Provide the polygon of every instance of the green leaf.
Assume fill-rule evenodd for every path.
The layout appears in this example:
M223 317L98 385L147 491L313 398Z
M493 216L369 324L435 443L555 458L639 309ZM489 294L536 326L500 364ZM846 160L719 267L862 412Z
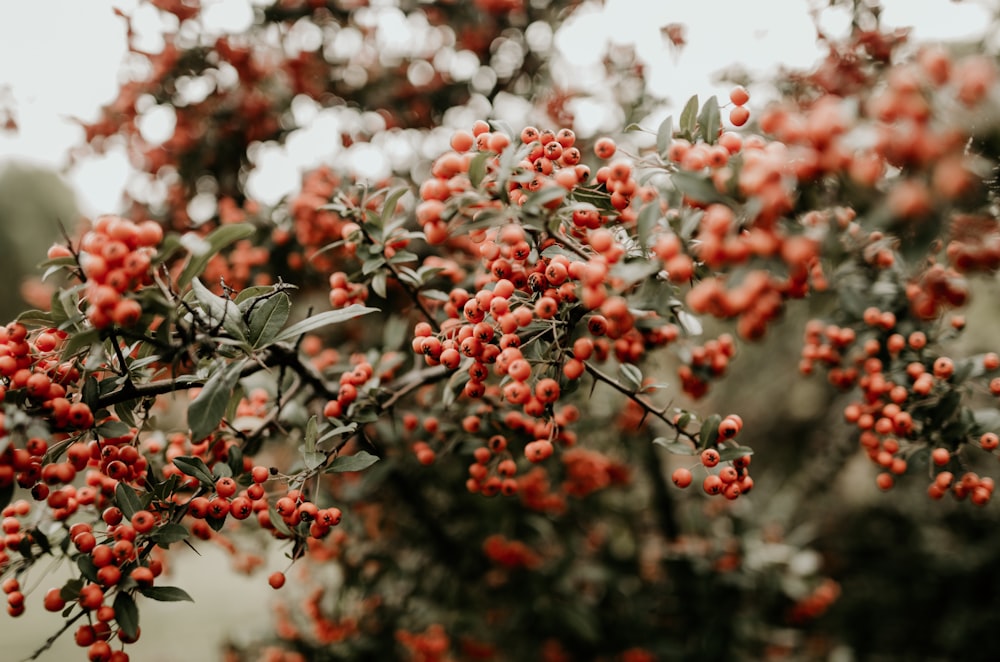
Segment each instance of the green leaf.
M642 379L642 371L636 366L629 363L624 363L619 366L619 371L622 377L625 386L629 388L633 392L637 391L641 385Z
M350 434L355 432L358 426L357 422L351 422L351 423L337 427L324 433L317 441L317 445L321 444L335 437L341 436L346 434Z
M657 152L664 162L668 160L667 156L673 137L673 116L670 115L659 125L656 136L656 144Z
M51 313L33 309L22 312L17 316L16 321L21 324L31 327L49 327L55 324Z
M281 516L270 502L268 502L268 510L271 523L277 531L288 537L292 537L293 535L292 531L284 521Z
M670 179L676 190L693 200L705 203L723 202L727 199L717 190L709 178L694 173L684 172L674 172Z
M268 298L262 303L254 308L250 316L248 327L248 340L254 349L258 349L270 343L277 335L286 322L291 310L291 300L284 292L280 292Z
M204 311L209 317L209 321L212 326L220 325L234 337L243 340L247 340L246 329L237 304L227 298L216 295L203 284L200 279L196 278L192 281L192 292Z
M376 273L371 282L371 286L375 294L384 299L387 295L387 274L383 271Z
M699 105L699 100L697 95L693 95L687 102L680 116L680 130L685 133L690 137L694 136L697 120L697 116Z
M659 203L654 201L643 206L637 217L637 232L640 247L644 249L648 247L649 239L653 229L660 217L660 208Z
M548 185L530 194L525 201L523 207L527 209L535 208L539 208L553 201L565 198L568 194L567 190L560 186L556 185Z
M119 481L115 488L115 501L118 507L122 512L125 518L130 520L135 513L143 509L142 502L136 493L132 488Z
M693 455L697 454L697 450L690 444L679 441L670 441L662 437L658 437L653 440L654 444L664 447L671 453L681 455Z
M167 548L171 544L185 540L189 535L187 528L180 524L172 522L168 522L150 533L150 538L157 544L163 548Z
M119 590L117 593L113 603L113 607L116 621L121 630L127 638L134 640L138 636L139 626L139 613L135 601L129 593Z
M314 315L287 328L275 337L273 342L293 341L300 336L326 326L343 322L359 316L378 311L378 308L366 307L356 303L341 309Z
M304 435L304 444L306 453L310 453L315 451L317 439L318 439L318 419L316 415L310 417L307 423Z
M700 430L700 442L703 449L709 448L713 446L718 437L718 428L722 420L721 416L717 414L711 414L703 423Z
M88 405L92 410L96 409L96 405L100 395L100 386L96 378L91 374L86 377L82 390L82 401Z
M729 447L723 448L720 452L720 461L731 461L740 457L752 455L754 451L752 448L745 446L739 446L737 447Z
M84 585L84 580L81 578L74 578L67 581L60 589L60 597L64 600L68 602L75 600L78 598L80 591Z
M397 204L401 197L407 193L408 189L404 187L400 187L390 193L383 204L381 218L381 223L384 228L396 212Z
M307 470L311 471L326 463L327 456L325 453L316 451L308 452L303 451L302 455Z
M365 451L361 450L352 455L346 456L338 456L324 472L328 473L354 472L363 470L378 462L380 458Z
M72 333L67 339L62 348L62 357L64 360L74 355L84 348L90 348L95 344L100 342L100 331L92 328L85 331Z
M472 187L478 188L484 177L487 171L487 162L493 155L487 151L482 151L472 158L469 165L468 174Z
M698 118L699 132L706 143L714 144L718 136L721 125L721 117L717 98L713 95L705 103Z
M237 294L233 301L240 306L241 311L245 311L250 304L257 299L269 295L275 291L276 287L272 285L267 286L253 286L245 288Z
M164 602L185 601L194 602L189 594L181 588L170 586L139 588L139 592L144 596L154 600Z
M379 270L386 262L385 258L381 256L378 256L364 261L362 265L362 274L366 276Z
M195 399L188 408L187 417L193 440L200 441L214 431L223 417L246 360L235 362L224 368L218 370L211 376Z
M248 223L220 226L203 239L190 232L181 239L191 256L178 278L178 287L182 289L188 285L195 277L202 273L209 260L223 249L237 241L251 237L255 232L255 228Z
M109 438L119 438L131 434L131 427L122 421L118 420L109 420L97 426L96 430L102 437Z
M76 560L77 565L83 577L92 582L97 583L99 582L97 575L97 569L92 559L92 556L88 554L80 554Z
M215 480L209 468L201 458L190 456L180 456L173 459L173 464L185 474L196 478L208 487L214 486Z

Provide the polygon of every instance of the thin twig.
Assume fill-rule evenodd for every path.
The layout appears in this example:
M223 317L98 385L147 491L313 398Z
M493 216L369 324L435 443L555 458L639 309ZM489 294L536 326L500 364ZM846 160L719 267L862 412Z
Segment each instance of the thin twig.
M39 648L29 657L25 658L25 662L38 659L44 652L51 648L58 638L72 626L75 622L88 613L86 610L82 610L70 619L67 619L59 630L49 637L43 645Z
M641 398L634 392L588 362L584 362L585 369L598 381L605 383L624 395L640 406L648 415L652 415L665 423L679 434L694 442L697 447L698 437L679 426L670 418L666 415L665 410L658 409Z

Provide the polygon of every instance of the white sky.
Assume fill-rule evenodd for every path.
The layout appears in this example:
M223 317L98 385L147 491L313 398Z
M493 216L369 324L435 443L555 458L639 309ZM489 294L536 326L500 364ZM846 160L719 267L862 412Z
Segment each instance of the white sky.
M603 10L579 11L556 37L556 44L581 66L599 56L605 42L635 42L640 58L646 61L650 89L680 104L693 93L704 95L725 92L711 84L711 74L736 63L756 73L767 73L780 63L805 67L819 56L808 11L811 3L825 0L695 0L606 0ZM65 0L25 1L1 0L0 5L0 104L6 92L13 97L19 132L0 132L0 163L10 158L62 169L68 164L68 150L82 141L82 131L72 118L95 119L100 106L114 98L125 48L124 21L113 14L112 7L134 10L138 0ZM1000 0L884 0L886 24L896 26L913 25L917 40L944 40L983 35L991 13L1000 9ZM125 156L120 151L83 162L67 172L68 181L76 191L82 212L89 215L117 210L130 171ZM251 19L251 3L261 4L267 0L203 0L205 19L222 30L238 30ZM274 149L271 172L282 176L257 178L278 187L266 197L274 197L298 181L296 154ZM673 22L686 24L688 45L678 53L670 52L660 34L660 26ZM826 27L835 31L847 26L847 13L826 12ZM135 19L140 30L156 23L156 11L145 6ZM156 30L147 32L144 47L156 49ZM369 152L366 157L377 162L380 156Z

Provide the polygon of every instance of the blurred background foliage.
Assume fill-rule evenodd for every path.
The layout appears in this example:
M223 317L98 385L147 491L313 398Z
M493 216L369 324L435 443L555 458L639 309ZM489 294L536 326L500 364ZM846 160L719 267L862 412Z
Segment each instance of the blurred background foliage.
M753 464L756 486L752 495L724 513L698 494L673 492L657 496L647 480L628 492L594 497L556 531L538 523L537 538L579 542L587 508L604 509L626 522L601 563L630 578L641 575L643 547L627 528L677 527L676 552L648 581L664 593L655 600L630 605L630 595L651 595L640 587L611 587L603 603L605 620L597 625L575 607L570 586L560 596L541 593L547 586L513 581L497 589L497 600L556 601L566 619L558 627L577 633L583 651L596 630L624 645L637 634L670 660L709 655L723 659L990 660L1000 639L1000 529L996 526L998 503L976 510L967 503L929 502L919 479L881 495L874 484L874 473L841 418L843 396L819 377L801 377L796 369L805 320L828 313L821 298L790 306L785 320L758 344L743 346L729 373L699 408L742 414L755 453ZM535 94L545 86L544 52L523 48L527 17L489 14L495 25L459 35L487 66L500 45L482 35L494 29L525 52L518 70L497 79L482 103L464 84L442 84L423 95L393 71L378 71L377 85L332 86L314 91L320 102L337 107L344 99L383 111L384 124L371 131L359 121L343 138L344 145L375 139L389 125L395 133L442 122L455 107L488 110L501 92L532 98L534 111L564 100ZM19 286L64 226L70 231L77 217L72 191L53 173L13 163L0 171L0 312L6 320L27 306ZM230 195L243 204L250 143L257 139L280 140L289 133L288 114L261 137L252 132L260 125L237 123L225 154L200 141L184 142L174 154L158 147L136 152L137 163L158 159L171 166L157 175L180 192L176 201L162 195L151 203L152 215L172 221L187 214L189 200L205 190ZM967 332L955 347L968 352L995 349L999 289L995 280L976 284ZM448 501L437 484L414 489L415 473L394 478L403 495L387 495L385 507L408 495L432 502L440 517L498 517L491 503L464 496ZM688 460L657 451L651 460L634 449L648 446L648 438L622 439L618 432L598 431L589 443L615 448L665 475ZM817 575L834 580L837 594L829 609L809 619L790 620L791 597L812 592ZM232 108L222 103L178 106L184 127L218 126L218 113L232 115ZM191 48L176 70L149 84L153 88L211 68L210 48ZM308 20L310 3L278 3L262 15L267 22L294 24ZM416 550L428 543L427 522L401 515L392 525ZM634 609L662 609L662 631L629 632ZM466 3L443 3L442 25L450 15L461 25L475 24L482 15ZM653 103L641 93L631 95L621 116L639 120ZM96 134L125 131L139 143L138 131L109 112ZM530 2L533 21L561 20L555 3ZM607 74L636 73L636 63L620 53L607 61ZM449 571L477 575L483 568L459 555L444 562ZM649 502L665 498L672 521L650 523ZM741 573L718 571L729 550L737 552L745 566ZM527 639L540 636L552 623L522 622ZM623 403L598 392L593 407L624 407ZM330 23L350 21L350 12L323 14ZM306 53L293 71L317 64ZM280 90L284 106L299 90Z
M51 170L14 161L0 164L0 280L4 285L0 290L0 318L11 319L26 308L27 303L22 295L22 286L29 275L37 276L36 265L44 259L47 248L61 237L60 225L71 233L77 222L77 207L73 192L58 174Z

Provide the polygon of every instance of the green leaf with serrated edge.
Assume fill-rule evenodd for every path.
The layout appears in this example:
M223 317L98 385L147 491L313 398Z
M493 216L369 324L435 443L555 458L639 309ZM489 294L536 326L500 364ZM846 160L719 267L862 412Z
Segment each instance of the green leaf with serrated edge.
M485 151L476 154L469 163L468 176L472 187L478 188L484 177L487 171L487 162L492 156L491 152Z
M173 464L185 474L196 478L207 486L213 486L215 481L213 476L208 467L201 458L189 456L180 456L173 459Z
M392 216L396 215L396 208L399 201L408 191L406 187L402 187L390 192L383 205L380 220L383 227L387 225Z
M216 371L203 386L201 391L188 408L187 416L188 424L192 433L192 439L199 441L214 431L223 417L246 360L240 360Z
M691 199L702 203L725 202L727 198L721 194L709 178L697 174L686 172L675 172L670 176L670 180L676 190Z
M258 349L270 343L277 335L286 322L291 310L291 300L284 292L279 292L265 300L252 310L248 324L248 340L254 349Z
M240 240L250 238L255 232L255 228L246 222L240 224L224 225L214 230L207 236L197 242L189 242L189 246L196 243L199 247L197 254L192 252L189 260L182 270L177 283L179 288L184 288L190 283L194 277L200 274L213 256L228 246Z
M717 414L711 414L703 423L700 430L699 439L703 449L709 448L713 446L718 437L718 428L722 420L721 416Z
M213 465L212 470L213 481L216 481L221 478L226 477L233 477L233 472L228 463L218 462Z
M721 117L717 98L713 95L704 104L698 118L699 132L706 143L712 144L716 141L721 125Z
M97 433L106 438L117 438L124 437L131 434L131 427L122 421L116 420L110 420L98 425L96 429Z
M629 363L624 363L619 366L619 371L622 377L624 384L630 391L635 392L641 386L642 378L642 374L640 369L634 365Z
M671 441L662 437L658 437L653 440L654 444L661 446L668 450L671 453L681 455L693 455L697 454L697 449L693 448L691 444L679 441Z
M275 338L274 342L292 341L305 334L326 326L343 322L367 314L378 311L378 308L366 307L356 303L344 308L314 315L287 328Z
M128 639L133 640L138 636L139 626L139 613L135 601L129 593L119 590L116 594L113 604L115 619L122 633Z
M673 116L669 115L658 127L656 135L656 144L657 152L663 161L669 160L667 156L673 137Z
M290 537L294 536L291 530L271 503L269 501L268 506L268 510L271 524L278 532L286 536Z
M695 131L697 120L697 115L699 107L699 100L697 95L693 95L687 102L681 114L679 123L681 131L687 134L688 136L693 137Z
M352 455L336 457L325 471L327 473L355 472L363 470L378 462L380 458L365 451L361 450Z
M141 500L133 489L123 483L119 482L115 488L115 502L127 520L131 520L135 513L143 509Z
M156 586L152 587L140 588L139 591L143 596L153 600L164 602L185 601L194 602L190 595L185 591L179 587L167 586Z
M153 530L150 534L150 539L163 548L167 548L171 544L182 541L189 537L189 532L185 526L173 522L169 522Z
M372 291L378 296L384 299L387 295L387 276L385 272L378 272L373 278L371 282Z
M748 456L753 454L753 449L745 446L740 446L736 447L726 447L720 450L720 461L731 461L744 456Z
M318 419L316 415L312 415L309 419L306 426L304 436L304 442L305 452L310 453L315 451L317 439L318 439Z
M215 326L221 323L222 327L234 337L243 340L247 339L243 320L238 307L235 303L227 298L213 294L198 278L194 278L191 284L194 296L203 309L209 316L211 325Z

